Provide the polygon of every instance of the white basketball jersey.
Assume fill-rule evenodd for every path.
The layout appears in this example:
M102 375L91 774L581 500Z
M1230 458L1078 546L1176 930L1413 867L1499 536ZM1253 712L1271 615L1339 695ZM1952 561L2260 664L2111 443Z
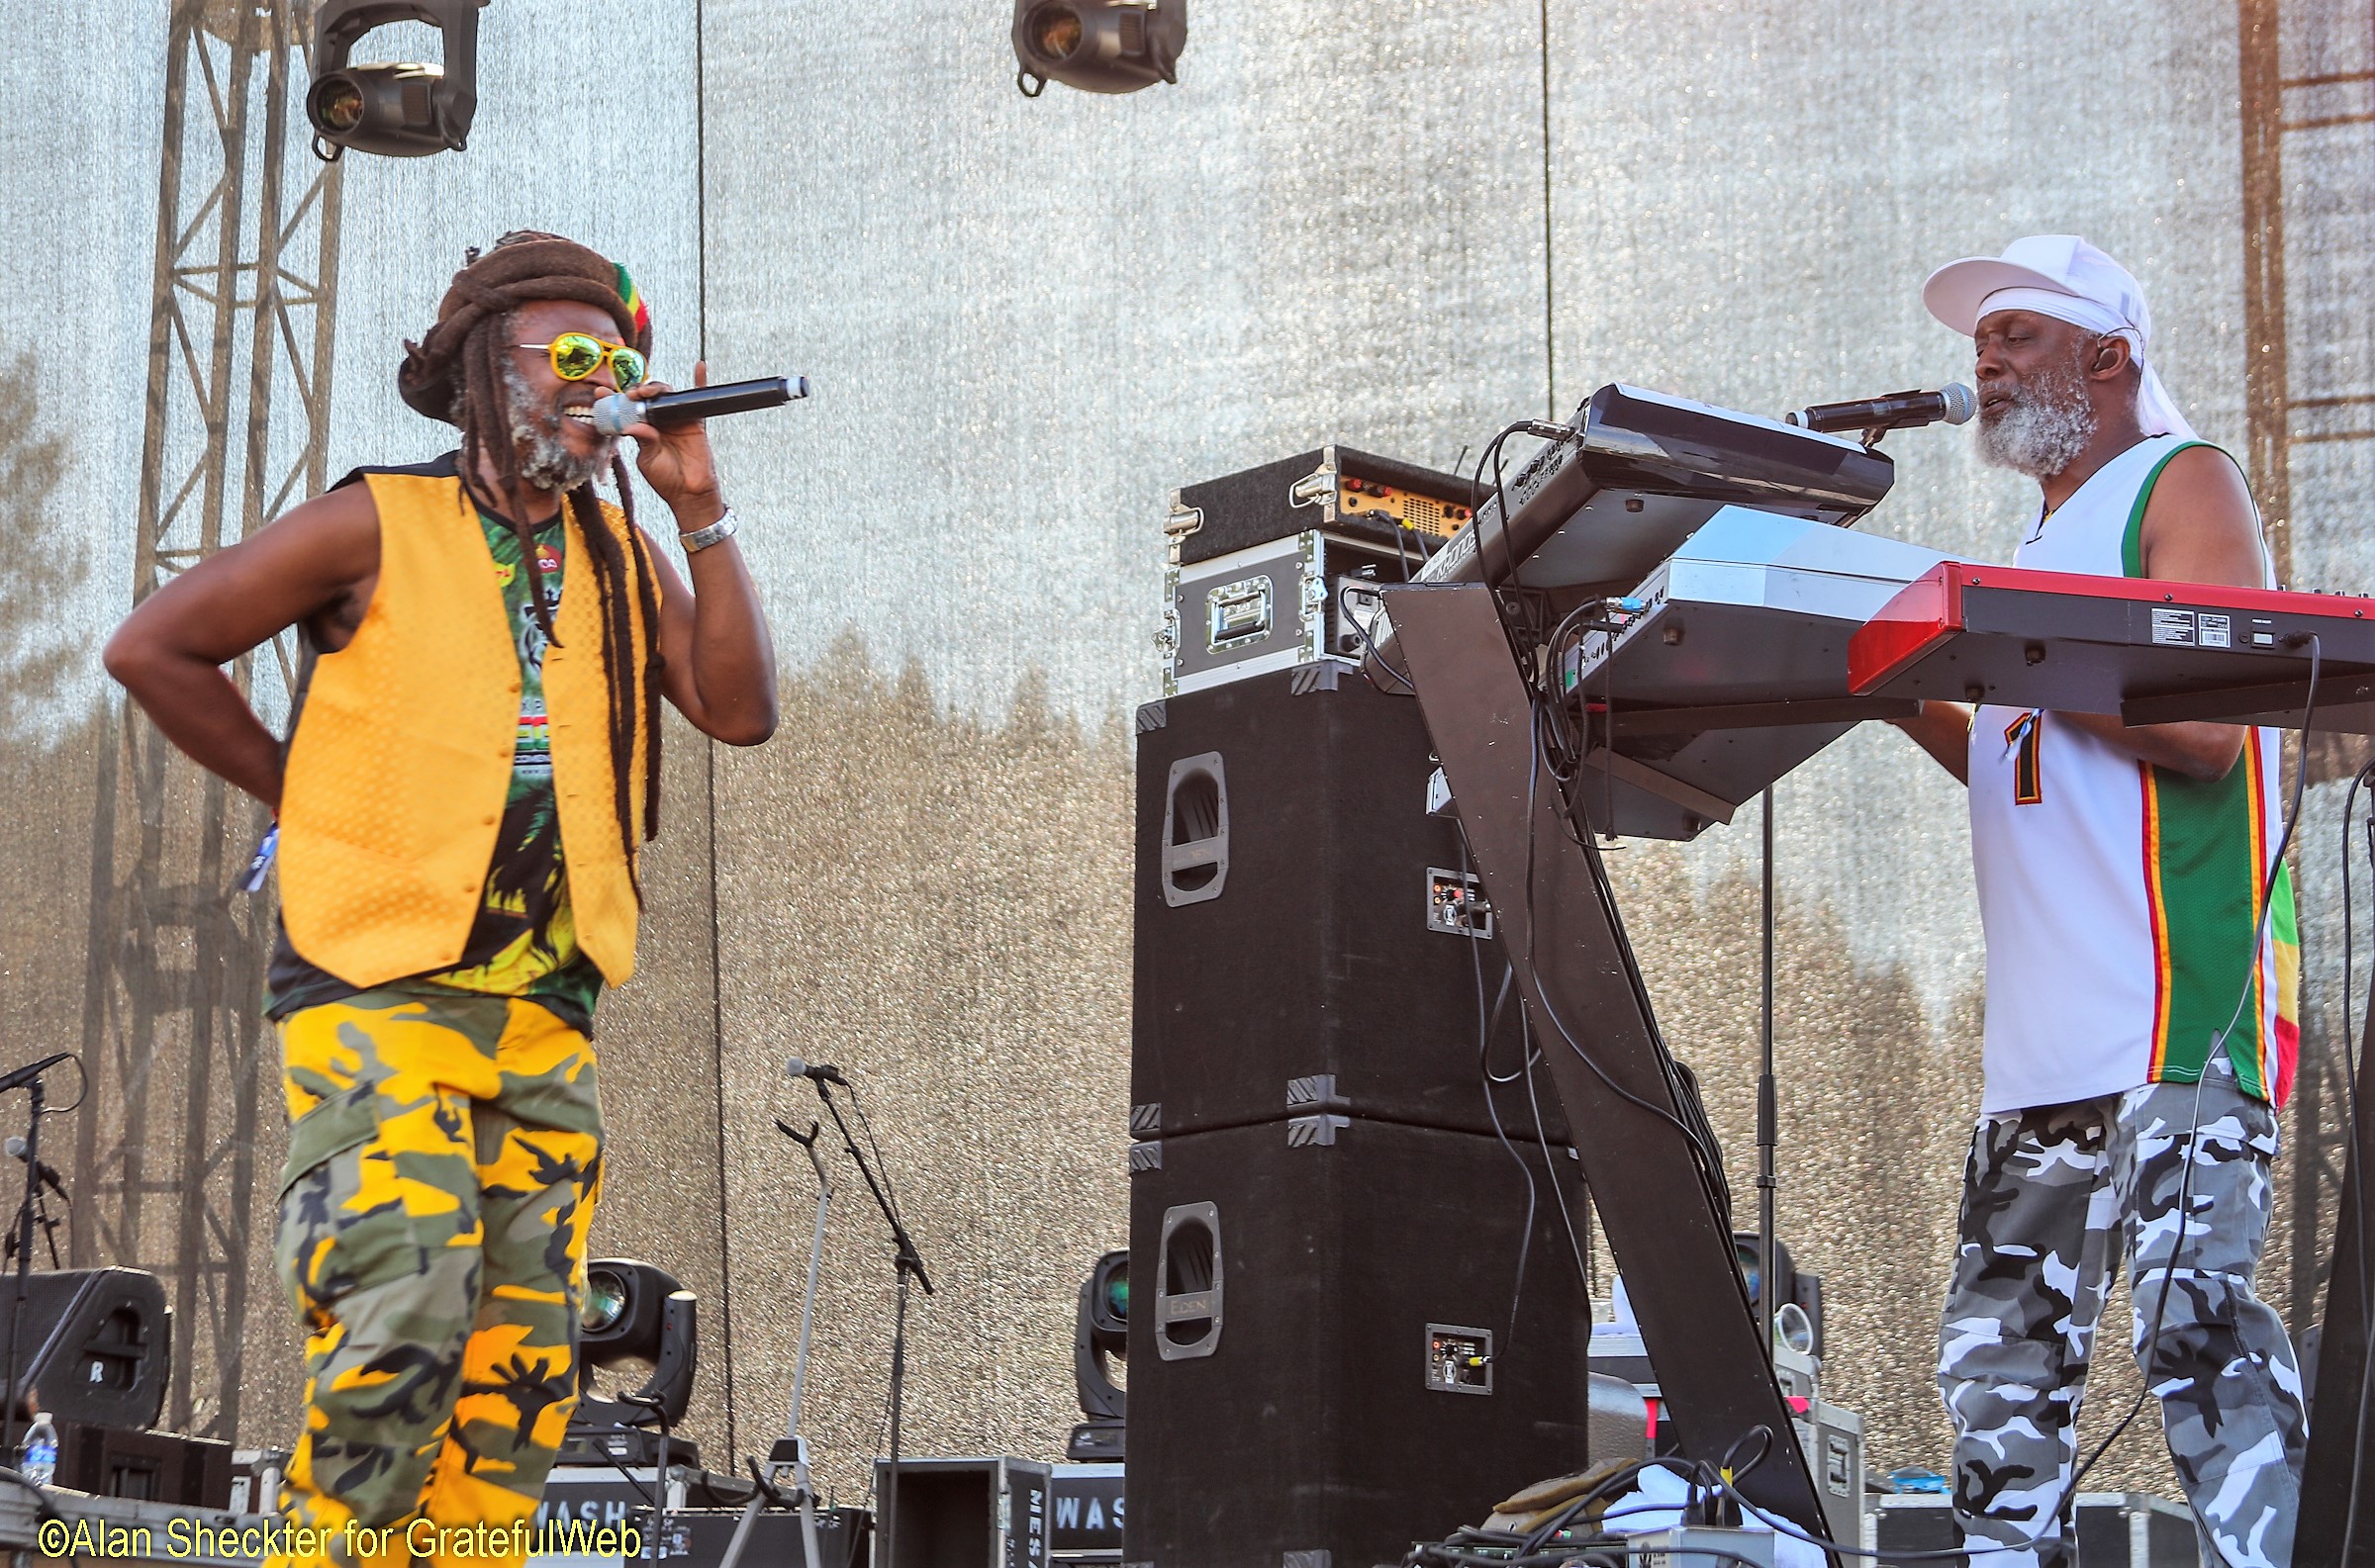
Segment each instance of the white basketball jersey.
M2197 1081L2213 1039L2234 1021L2227 1049L2245 1090L2281 1104L2292 1079L2297 953L2289 877L2280 877L2256 964L2250 956L2279 819L2277 735L2255 728L2227 779L2207 784L2140 762L2050 711L1980 705L1968 741L1972 853L1987 951L1983 1108L1987 1113L2114 1095L2152 1081ZM2108 577L2140 577L2140 523L2151 489L2169 459L2193 441L2163 435L2139 441L2092 475L2071 498L2034 523L2014 559L2020 568Z

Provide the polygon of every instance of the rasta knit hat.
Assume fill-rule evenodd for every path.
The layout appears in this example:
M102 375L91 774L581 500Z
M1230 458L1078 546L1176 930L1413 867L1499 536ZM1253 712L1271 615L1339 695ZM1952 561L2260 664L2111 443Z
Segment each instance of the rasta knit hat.
M418 342L406 340L404 361L398 373L398 391L407 405L427 416L459 424L462 382L461 349L479 323L540 300L569 300L602 308L613 317L624 342L648 358L651 338L648 311L627 270L573 240L541 231L518 231L505 234L486 252L471 248L440 303L434 326Z

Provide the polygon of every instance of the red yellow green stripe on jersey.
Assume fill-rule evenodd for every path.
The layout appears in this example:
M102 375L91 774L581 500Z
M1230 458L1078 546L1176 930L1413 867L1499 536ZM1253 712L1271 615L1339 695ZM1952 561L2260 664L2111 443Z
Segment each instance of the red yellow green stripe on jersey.
M2214 1039L2222 1038L2243 1090L2281 1107L2291 1090L2298 1060L2299 941L2290 870L2280 867L2272 886L2265 885L2271 750L2261 730L2250 730L2236 766L2216 783L2194 780L2138 762L2143 807L2142 855L2154 949L2156 980L2150 1081L2198 1082ZM2263 892L2269 899L2266 935L2248 968L2248 996L2244 996L2245 961L2260 930Z

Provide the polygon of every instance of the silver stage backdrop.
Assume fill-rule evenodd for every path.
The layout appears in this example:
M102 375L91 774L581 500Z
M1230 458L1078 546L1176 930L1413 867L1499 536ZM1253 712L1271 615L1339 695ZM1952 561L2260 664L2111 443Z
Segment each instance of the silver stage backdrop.
M294 1435L296 1331L265 1262L284 1135L251 994L262 912L220 891L256 825L128 726L95 662L108 628L195 527L232 538L354 464L427 458L444 439L394 398L399 339L422 331L462 249L522 226L568 231L627 261L653 304L663 375L809 373L812 403L715 429L784 655L785 729L760 752L712 751L675 727L639 976L602 1011L612 1142L597 1248L666 1264L703 1297L703 1381L690 1430L717 1469L774 1433L789 1387L811 1182L769 1121L811 1113L781 1073L785 1055L839 1061L859 1083L941 1293L914 1313L908 1450L1056 1455L1072 1419L1068 1330L1079 1280L1124 1234L1131 709L1149 696L1168 490L1332 439L1446 467L1511 417L1561 413L1615 378L1758 411L1966 375L1968 351L1918 307L1927 268L2037 229L2086 232L2130 262L2154 300L2158 364L2201 427L2265 469L2289 452L2285 544L2302 582L2363 590L2375 566L2349 503L2368 483L2370 392L2366 88L2280 82L2369 70L2367 11L2335 0L2002 0L1949 12L1847 4L1203 0L1178 86L1119 99L1017 95L998 0L650 0L626 9L499 0L484 13L478 126L468 152L407 163L351 156L328 182L285 125L273 155L268 39L234 0L0 0L0 79L31 113L0 119L0 202L19 277L18 340L0 358L0 662L9 813L0 831L0 1011L21 1056L87 1048L93 1097L50 1135L73 1157L75 1256L166 1271L182 1313L174 1419L254 1445ZM1943 1463L1946 1433L1928 1374L1975 1080L1980 947L1953 788L1891 733L1855 733L1780 787L1784 1238L1829 1286L1832 1396L1866 1415L1875 1465ZM1701 1071L1737 1173L1753 1164L1755 813L1688 850L1640 845L1618 859L1667 1034ZM827 1480L851 1496L880 1437L893 1285L887 1246L853 1180L833 1217L810 1428ZM1958 432L1896 436L1900 489L1869 526L1985 558L2009 554L2024 486L1977 466ZM2318 784L2305 817L2312 1052L2330 1051L2340 975L2331 847L2340 785ZM2289 1239L2319 1190L2289 1209L2261 1281L2297 1325L2316 1287ZM2169 1488L2147 1420L2097 1476ZM2135 1373L2108 1349L2092 1413L2124 1409ZM2295 1163L2336 1098L2313 1072ZM226 116L241 178L210 209ZM252 677L267 711L286 700L268 655ZM2321 780L2356 766L2337 746L2316 754Z

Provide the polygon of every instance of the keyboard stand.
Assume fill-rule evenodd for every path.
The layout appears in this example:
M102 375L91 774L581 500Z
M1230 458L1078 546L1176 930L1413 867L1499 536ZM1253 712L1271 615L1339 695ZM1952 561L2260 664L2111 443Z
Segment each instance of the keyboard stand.
M1758 1452L1757 1430L1771 1433L1770 1449L1739 1486L1755 1504L1810 1532L1823 1533L1826 1518L1735 1262L1734 1244L1675 1122L1623 1098L1608 1082L1669 1113L1678 1112L1665 1051L1597 855L1573 836L1558 784L1535 763L1529 702L1488 590L1480 585L1389 587L1383 598L1531 1022L1571 1127L1595 1204L1641 1324L1644 1340L1684 1453L1714 1465Z

